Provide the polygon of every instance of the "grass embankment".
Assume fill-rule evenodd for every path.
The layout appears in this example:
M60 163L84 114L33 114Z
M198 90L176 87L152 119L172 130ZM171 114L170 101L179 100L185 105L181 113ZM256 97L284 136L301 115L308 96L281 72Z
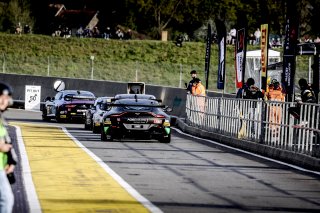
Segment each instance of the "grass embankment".
M36 75L47 75L59 77L71 77L89 79L91 75L91 63L90 56L94 56L93 65L93 72L94 79L103 80L123 81L125 82L138 80L151 84L171 86L179 87L180 83L180 70L181 72L181 86L184 87L184 82L188 82L190 78L189 72L194 68L199 72L199 76L204 82L204 70L205 44L198 42L184 42L182 48L176 47L173 42L150 41L140 41L136 40L128 41L109 40L88 38L71 38L67 39L40 35L20 35L0 34L0 61L3 72L10 73L16 73ZM226 72L227 92L235 92L234 85L235 72L234 69L234 46L228 46L227 51ZM218 55L218 49L217 45L212 45L211 65L209 79L209 89L216 90ZM250 46L247 49L260 48Z

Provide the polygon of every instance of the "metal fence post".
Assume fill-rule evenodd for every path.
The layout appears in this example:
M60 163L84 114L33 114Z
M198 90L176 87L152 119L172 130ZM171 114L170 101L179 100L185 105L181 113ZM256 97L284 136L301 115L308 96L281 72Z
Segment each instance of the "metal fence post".
M138 81L138 64L136 60L136 64L135 77L137 83Z
M266 117L267 109L266 111L267 105L267 103L263 101L261 101L261 132L260 136L259 141L261 144L265 143L265 142L264 138L265 140L266 126L267 126L266 123L267 123L266 120L267 115Z
M93 74L94 70L93 66L94 56L92 55L90 56L91 62L91 80L93 80Z
M47 67L47 76L50 76L50 56L48 56L47 60L48 58L47 62L48 60Z
M182 88L182 64L180 64L180 71L179 84L179 88Z
M5 58L5 54L3 52L3 68L2 66L3 70L3 73L5 73L5 65L6 61Z

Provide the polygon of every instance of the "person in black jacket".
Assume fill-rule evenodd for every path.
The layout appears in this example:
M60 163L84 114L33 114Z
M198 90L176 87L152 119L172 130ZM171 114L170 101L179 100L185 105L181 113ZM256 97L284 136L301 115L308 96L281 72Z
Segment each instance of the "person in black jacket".
M316 97L314 92L310 85L308 83L306 79L302 78L301 78L298 83L301 91L301 100L297 101L297 106L289 108L289 113L295 117L296 119L300 119L301 104L304 103L316 103Z
M255 82L253 78L248 78L244 87L238 90L236 98L251 99L256 99L263 98L263 94L259 88L255 86Z
M197 74L196 70L192 70L190 73L192 78L189 83L190 84L185 83L186 89L187 91L188 89L188 93L192 94L192 89L194 82L195 84L195 79L197 78Z

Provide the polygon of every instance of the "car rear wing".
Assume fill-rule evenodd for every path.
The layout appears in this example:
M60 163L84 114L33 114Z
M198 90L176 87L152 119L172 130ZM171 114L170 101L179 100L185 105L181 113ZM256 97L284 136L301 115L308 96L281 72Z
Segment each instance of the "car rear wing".
M111 104L106 105L111 108L112 107L138 107L155 108L161 108L166 112L171 112L172 110L173 109L165 105L154 105L138 104L123 104L119 103L121 104L109 103Z
M95 97L82 95L66 95L64 98L64 100L68 101L71 100L95 100Z

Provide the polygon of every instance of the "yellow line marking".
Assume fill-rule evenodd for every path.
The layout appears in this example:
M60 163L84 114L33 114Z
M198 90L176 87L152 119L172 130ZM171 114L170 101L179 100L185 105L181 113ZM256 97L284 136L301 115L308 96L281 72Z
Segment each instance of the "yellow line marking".
M149 212L147 208L130 195L126 190L101 167L95 161L58 127L17 123L9 123L20 126L25 145L29 160L32 176L41 207L43 212L124 212L128 213L133 212Z

